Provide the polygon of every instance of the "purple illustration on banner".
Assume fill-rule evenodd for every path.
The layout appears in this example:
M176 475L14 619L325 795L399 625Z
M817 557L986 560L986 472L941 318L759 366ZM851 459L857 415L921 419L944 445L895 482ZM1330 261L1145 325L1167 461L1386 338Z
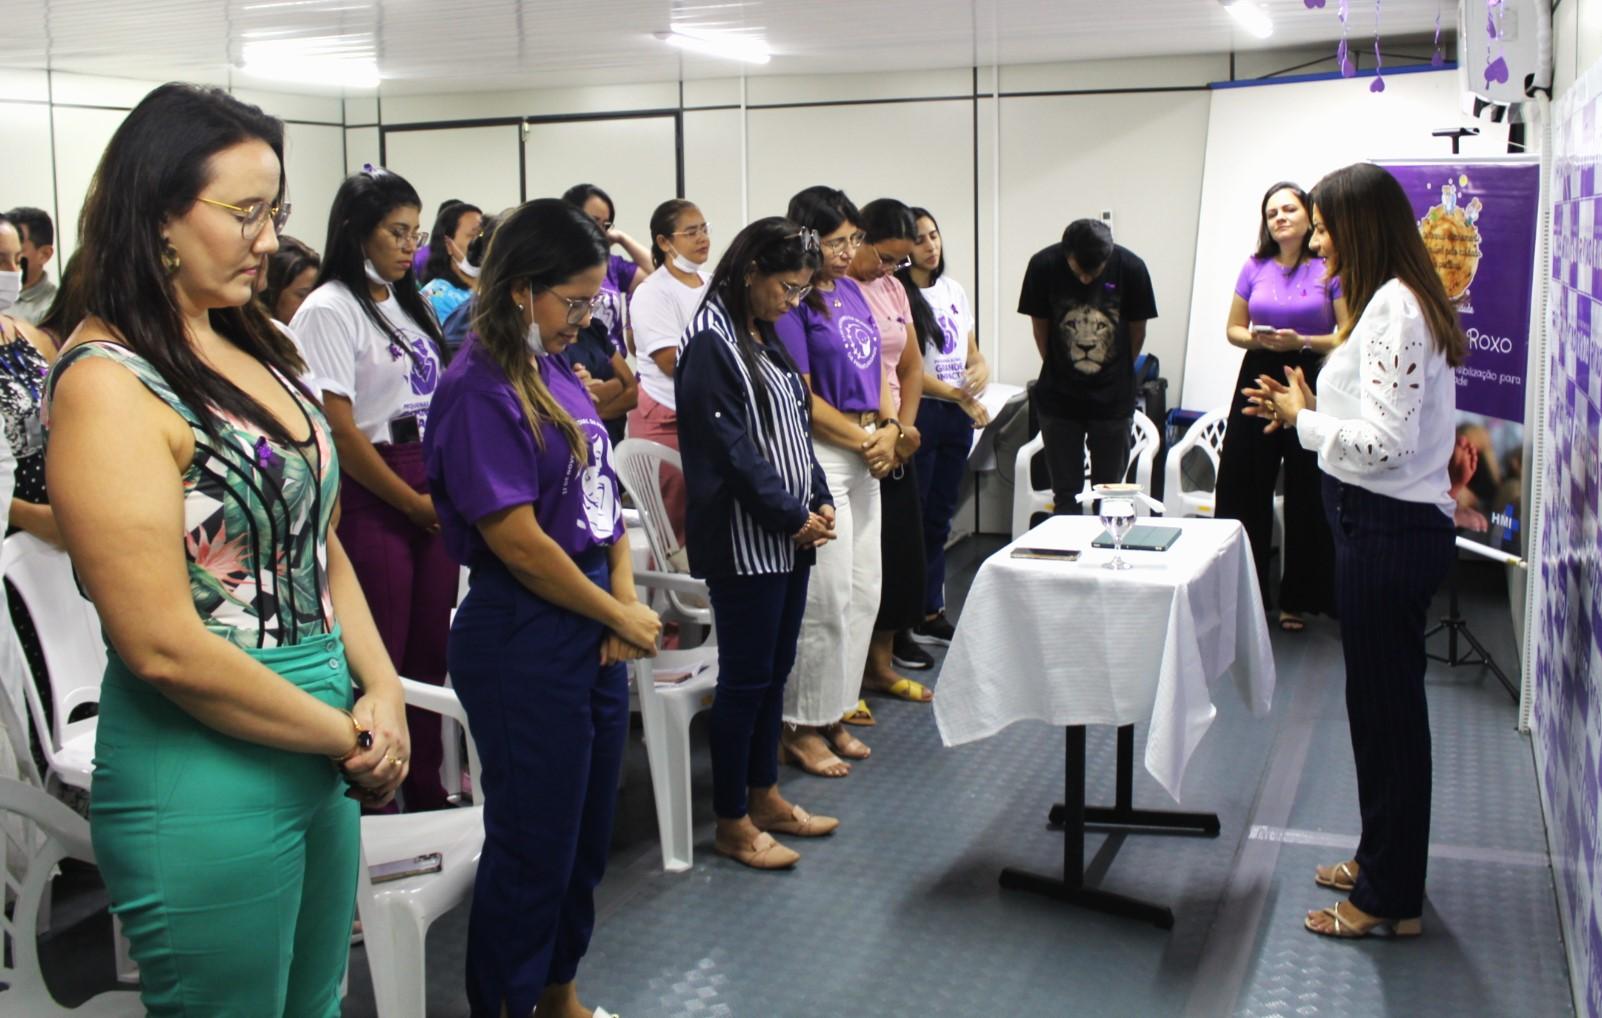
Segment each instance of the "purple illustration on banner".
M1458 410L1523 423L1536 235L1539 222L1539 169L1536 163L1494 164L1466 161L1453 164L1386 165L1410 197L1422 234L1449 295L1459 311L1469 348L1468 362L1456 372Z
M1602 175L1596 172L1602 148L1602 72L1592 72L1589 85L1576 85L1553 107L1550 192L1551 252L1548 285L1548 343L1547 414L1540 424L1548 447L1539 458L1543 493L1538 552L1530 568L1540 570L1534 590L1528 637L1534 645L1531 693L1535 756L1575 997L1588 1014L1602 1013L1602 836L1596 816L1602 791L1598 760L1602 742L1602 529L1602 396L1602 270L1597 270L1597 224L1602 222Z
M434 392L439 382L440 366L436 351L426 339L412 336L410 344L415 355L408 378L412 392L416 395L428 395Z

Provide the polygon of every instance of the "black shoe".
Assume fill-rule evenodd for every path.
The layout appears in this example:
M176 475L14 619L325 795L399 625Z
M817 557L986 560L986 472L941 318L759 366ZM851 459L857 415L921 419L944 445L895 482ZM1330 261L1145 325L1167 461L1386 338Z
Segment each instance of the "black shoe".
M942 610L933 619L926 619L911 630L911 639L919 643L949 646L954 635L954 628Z
M895 634L892 647L892 661L896 667L911 671L927 670L933 667L934 661L930 654L913 641L908 630L898 630Z

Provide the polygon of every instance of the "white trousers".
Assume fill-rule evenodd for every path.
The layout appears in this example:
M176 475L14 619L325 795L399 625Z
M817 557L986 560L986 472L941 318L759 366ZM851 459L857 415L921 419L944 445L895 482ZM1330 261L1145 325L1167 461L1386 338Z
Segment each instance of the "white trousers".
M826 478L835 507L837 539L820 547L810 579L795 665L785 688L783 720L788 724L813 726L837 723L857 702L880 598L881 578L880 524L881 520L880 486L859 454L814 440L813 449Z

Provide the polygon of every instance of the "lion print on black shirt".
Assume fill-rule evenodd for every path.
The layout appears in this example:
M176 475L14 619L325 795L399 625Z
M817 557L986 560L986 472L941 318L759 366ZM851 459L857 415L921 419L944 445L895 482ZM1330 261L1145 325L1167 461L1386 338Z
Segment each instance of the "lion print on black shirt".
M1113 354L1118 324L1118 311L1115 307L1099 308L1086 304L1077 304L1070 307L1060 320L1058 331L1066 347L1070 364L1075 371L1085 375L1098 375Z

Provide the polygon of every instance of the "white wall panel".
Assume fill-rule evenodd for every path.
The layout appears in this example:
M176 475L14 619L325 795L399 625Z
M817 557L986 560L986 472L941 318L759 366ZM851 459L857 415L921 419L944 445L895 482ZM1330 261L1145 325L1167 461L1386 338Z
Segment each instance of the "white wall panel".
M711 227L713 244L711 256L714 264L745 223L742 211L742 194L745 184L741 171L744 114L738 110L719 110L704 112L686 112L684 116L686 197L697 203Z
M558 197L571 186L581 182L595 184L611 196L617 214L616 227L650 248L649 218L658 204L676 196L676 137L673 117L638 118L529 124L526 147L526 190L529 198Z
M0 100L16 100L42 102L48 101L49 93L48 75L46 71L12 68L0 68Z
M973 175L973 103L965 100L952 101L752 110L750 114L749 157L750 218L784 214L791 196L805 187L821 184L843 189L859 206L879 197L892 197L930 210L939 220L946 243L947 271L972 294L975 278Z
M518 149L519 132L517 125L485 127L386 132L386 167L406 178L418 191L423 203L422 229L430 229L440 202L453 198L471 203L491 213L520 202Z
M332 124L343 124L343 104L341 98L326 96L298 95L280 92L237 88L232 90L233 95L243 101L257 106L267 113L283 119Z
M340 127L289 123L286 127L285 162L289 199L293 206L292 217L286 228L287 232L320 252L325 246L327 216L334 196L343 178L344 129Z
M366 164L378 165L381 161L380 154L380 129L376 127L346 128L345 133L344 167L347 174L356 172Z
M1016 313L1019 289L1029 257L1042 248L1059 240L1068 222L1112 210L1115 240L1142 258L1149 267L1159 316L1149 324L1146 350L1160 357L1164 374L1176 388L1184 358L1203 147L1207 132L1208 94L1203 92L1058 96L1003 99L1000 116L1000 192L1001 228L996 303L1001 327L999 363L994 365L1001 380L1021 384L1039 374L1039 359L1028 319Z
M108 142L127 115L123 110L88 109L58 106L53 110L55 139L55 173L58 207L56 220L57 238L57 256L63 265L75 248L79 215L90 182Z
M1181 394L1170 393L1170 404L1200 411L1228 404L1242 354L1224 339L1223 331L1236 275L1255 244L1258 205L1264 189L1280 179L1296 180L1309 189L1328 171L1365 159L1437 157L1450 155L1449 142L1431 136L1431 130L1475 122L1461 114L1457 72L1391 74L1384 93L1370 93L1367 79L1344 79L1223 89L1211 93L1199 221L1174 226L1177 247L1194 237L1195 274L1188 329L1190 340ZM1463 139L1464 156L1506 153L1507 126L1478 121L1481 137ZM1342 124L1362 125L1361 131L1331 129Z
M1228 78L1229 63L1227 54L1091 61L1003 66L1000 71L1002 93L1040 91L1069 91L1197 86ZM981 77L981 89L988 88L988 77Z
M803 103L962 95L970 93L972 74L968 68L910 72L753 77L748 80L747 102L752 105L780 103Z
M21 206L31 206L46 210L55 218L55 196L51 162L50 109L44 104L0 102L0 139L4 139L5 157L4 183L0 187L0 210Z

